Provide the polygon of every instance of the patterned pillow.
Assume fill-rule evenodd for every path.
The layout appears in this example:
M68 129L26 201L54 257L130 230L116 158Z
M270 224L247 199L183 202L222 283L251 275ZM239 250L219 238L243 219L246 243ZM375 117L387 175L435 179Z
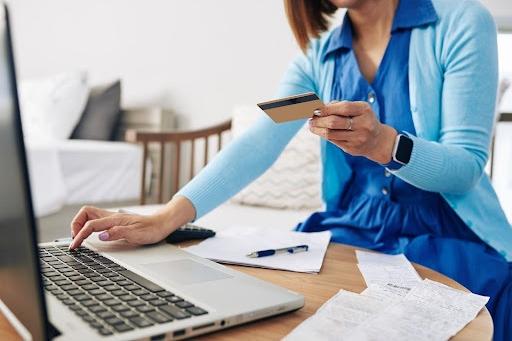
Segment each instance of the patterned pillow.
M265 173L231 199L231 202L247 205L260 206L282 209L316 209L322 207L321 192L321 177L319 137L310 133L306 124L290 142L276 161ZM238 136L251 126L258 117L263 114L260 109L256 107L243 106L235 108L232 123L232 137Z

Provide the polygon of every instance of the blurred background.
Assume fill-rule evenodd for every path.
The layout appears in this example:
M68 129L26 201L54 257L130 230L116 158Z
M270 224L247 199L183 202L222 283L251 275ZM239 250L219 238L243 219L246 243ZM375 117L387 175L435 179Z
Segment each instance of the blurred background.
M106 204L138 202L142 183L147 182L146 192L155 191L159 171L172 172L174 168L160 168L156 147L149 148L146 175L142 174L143 155L136 139L126 142L126 131L140 129L163 130L192 130L210 126L231 119L240 108L254 109L255 103L272 98L281 77L291 59L299 52L287 23L282 1L272 0L245 1L229 0L208 1L148 0L10 0L16 57L25 128L38 216L47 218L42 222L50 225L56 221L51 218L63 212L69 216L82 203ZM505 90L508 79L512 79L512 5L509 0L485 0L485 4L494 15L499 27L499 60L503 94L497 114L512 113L512 89ZM493 180L508 217L512 220L512 122L499 122L497 126L494 153ZM93 108L114 113L106 124L84 122L84 110L94 117ZM76 98L72 102L55 109L40 96L41 92L56 97ZM60 110L73 110L75 117L63 126L62 119L55 114ZM169 160L176 162L176 150L168 149ZM198 163L189 166L194 174L202 166ZM113 165L121 165L121 172L112 173ZM49 119L39 123L35 117L45 116ZM339 25L341 12L332 21ZM109 129L99 135L98 126ZM180 176L177 187L185 182ZM41 107L45 107L46 113L41 114ZM211 147L206 153L215 154ZM187 158L185 150L180 157ZM503 121L511 117L504 115ZM52 119L57 121L48 126Z

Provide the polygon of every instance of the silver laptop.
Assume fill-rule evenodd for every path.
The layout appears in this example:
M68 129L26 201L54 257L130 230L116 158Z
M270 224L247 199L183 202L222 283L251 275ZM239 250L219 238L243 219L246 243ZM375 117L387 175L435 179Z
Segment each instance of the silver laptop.
M136 248L123 243L117 243L106 248L101 242L90 241L76 252L69 252L66 245L51 243L37 245L36 227L32 206L17 94L16 83L7 9L0 4L0 308L24 339L43 340L87 340L180 339L214 331L301 308L305 303L302 295L249 276L187 253L174 246L165 244Z

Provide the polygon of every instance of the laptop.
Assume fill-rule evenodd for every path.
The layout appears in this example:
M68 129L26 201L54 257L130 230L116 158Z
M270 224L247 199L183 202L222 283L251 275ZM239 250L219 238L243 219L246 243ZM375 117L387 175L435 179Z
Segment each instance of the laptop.
M0 309L23 338L35 340L86 340L183 339L298 309L304 305L304 296L190 254L167 243L135 248L124 242L109 244L92 240L76 251L69 251L67 244L57 243L38 244L20 116L7 7L0 4Z

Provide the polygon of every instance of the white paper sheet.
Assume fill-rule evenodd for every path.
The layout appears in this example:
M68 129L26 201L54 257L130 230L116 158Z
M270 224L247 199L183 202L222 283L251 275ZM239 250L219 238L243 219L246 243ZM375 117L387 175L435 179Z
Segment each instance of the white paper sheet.
M361 272L368 287L373 284L377 284L385 286L391 283L400 287L411 288L421 281L420 277L417 273L412 265L403 254L397 255L389 255L356 250L356 256L358 260L358 267Z
M457 290L436 282L427 279L416 286L402 299L393 302L389 307L358 325L352 332L352 338L359 340L426 340L446 340L453 336L477 316L478 312L484 307L489 298L482 296Z
M422 281L408 260L402 255L391 256L360 251L356 251L360 269L368 286L360 295L342 290L319 308L317 312L294 329L285 339L289 341L302 340L416 340L420 341L435 340L447 340L458 332L474 319L490 298L454 289L443 284L426 279Z
M244 265L291 271L316 273L320 271L331 235L329 231L313 233L305 233L289 231L274 232L269 230L255 227L238 227L220 231L214 238L209 238L196 245L184 249L199 256L223 263ZM255 251L295 246L303 244L309 245L309 251L292 254L281 254L258 258L250 258L245 255Z
M339 340L350 339L350 331L371 317L384 309L387 305L387 301L380 297L366 296L343 290L340 290L337 294L321 306L315 314L303 322L283 339L287 341L304 340Z

